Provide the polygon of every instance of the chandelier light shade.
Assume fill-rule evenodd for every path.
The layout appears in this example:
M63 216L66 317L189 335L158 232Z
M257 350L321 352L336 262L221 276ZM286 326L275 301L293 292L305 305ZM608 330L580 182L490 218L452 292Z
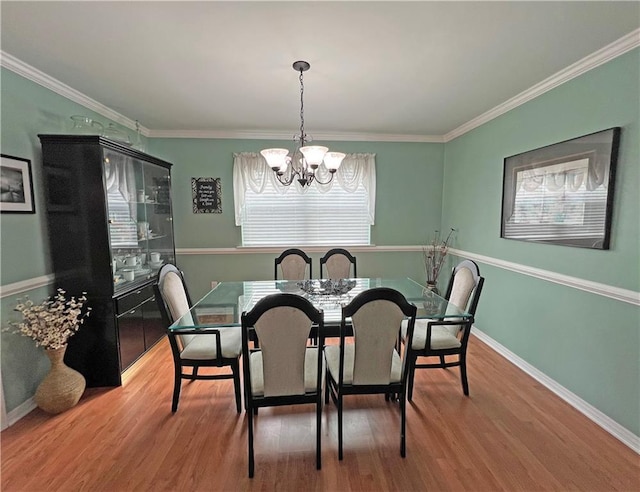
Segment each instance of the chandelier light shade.
M307 61L297 61L292 64L295 71L299 72L300 88L300 133L294 136L295 149L291 151L284 148L275 148L265 149L260 152L270 168L274 171L279 182L287 187L296 181L303 187L310 186L314 180L321 184L327 184L331 181L346 155L340 152L330 152L326 146L308 145L313 139L304 132L304 92L303 73L311 68ZM323 182L319 180L316 172L323 163L329 173L329 179Z

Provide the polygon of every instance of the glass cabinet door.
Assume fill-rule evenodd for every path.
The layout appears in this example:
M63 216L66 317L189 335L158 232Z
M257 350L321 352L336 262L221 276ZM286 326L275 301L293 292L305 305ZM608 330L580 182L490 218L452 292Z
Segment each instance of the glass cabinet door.
M142 222L138 221L138 228L141 241L146 239L145 250L147 254L146 263L151 269L154 274L164 263L175 263L174 252L173 231L170 188L170 174L168 169L149 163L143 163L143 189L144 201L141 205L141 216L145 218Z
M162 265L167 262L175 263L173 244L173 229L171 220L170 183L170 173L166 168L104 148L104 177L107 196L108 216L114 291L121 290L125 287L144 281L154 276Z

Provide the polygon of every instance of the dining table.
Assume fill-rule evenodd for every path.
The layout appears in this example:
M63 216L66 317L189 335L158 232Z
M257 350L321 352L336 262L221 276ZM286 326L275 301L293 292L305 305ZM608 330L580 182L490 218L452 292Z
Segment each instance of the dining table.
M240 327L242 313L251 310L259 300L269 295L283 292L296 294L306 298L317 308L323 311L325 324L323 337L340 337L340 326L343 306L347 304L356 296L366 290L377 287L385 287L392 288L402 293L408 301L417 306L417 319L426 318L437 320L455 320L464 323L473 322L473 316L413 279L406 278L359 278L335 280L310 280L302 281L280 280L257 280L220 282L192 306L190 310L168 327L170 335L179 335L181 331L187 330L191 332L201 330L205 333L208 328Z

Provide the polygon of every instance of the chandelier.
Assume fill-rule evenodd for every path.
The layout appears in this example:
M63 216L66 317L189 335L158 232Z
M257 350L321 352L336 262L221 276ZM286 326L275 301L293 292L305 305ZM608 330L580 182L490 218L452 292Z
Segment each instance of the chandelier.
M311 185L314 180L321 184L327 184L331 181L345 156L344 152L330 152L326 146L306 145L313 140L304 130L304 94L303 73L311 68L307 61L295 61L292 68L300 73L299 77L300 83L300 133L294 136L295 148L292 152L284 148L275 148L265 149L260 152L274 172L279 182L286 186L291 185L295 180L303 187ZM319 179L317 173L319 166L323 164L329 172L329 179L323 182Z

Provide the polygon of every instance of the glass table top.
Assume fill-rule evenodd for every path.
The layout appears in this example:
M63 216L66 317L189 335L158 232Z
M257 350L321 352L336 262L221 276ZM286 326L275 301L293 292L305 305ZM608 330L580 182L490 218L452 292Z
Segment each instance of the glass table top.
M409 278L390 279L382 278L354 278L355 284L350 291L343 295L326 294L322 289L321 280L312 280L311 290L301 282L293 281L253 281L221 282L194 305L192 309L169 327L170 332L186 329L232 326L240 326L242 313L251 309L261 299L268 295L285 292L297 294L308 299L317 307L324 311L325 325L339 325L341 318L341 307L347 304L358 294L370 288L379 287L389 287L399 291L418 308L417 318L430 318L435 319L456 318L469 319L471 315L455 306L422 285Z

